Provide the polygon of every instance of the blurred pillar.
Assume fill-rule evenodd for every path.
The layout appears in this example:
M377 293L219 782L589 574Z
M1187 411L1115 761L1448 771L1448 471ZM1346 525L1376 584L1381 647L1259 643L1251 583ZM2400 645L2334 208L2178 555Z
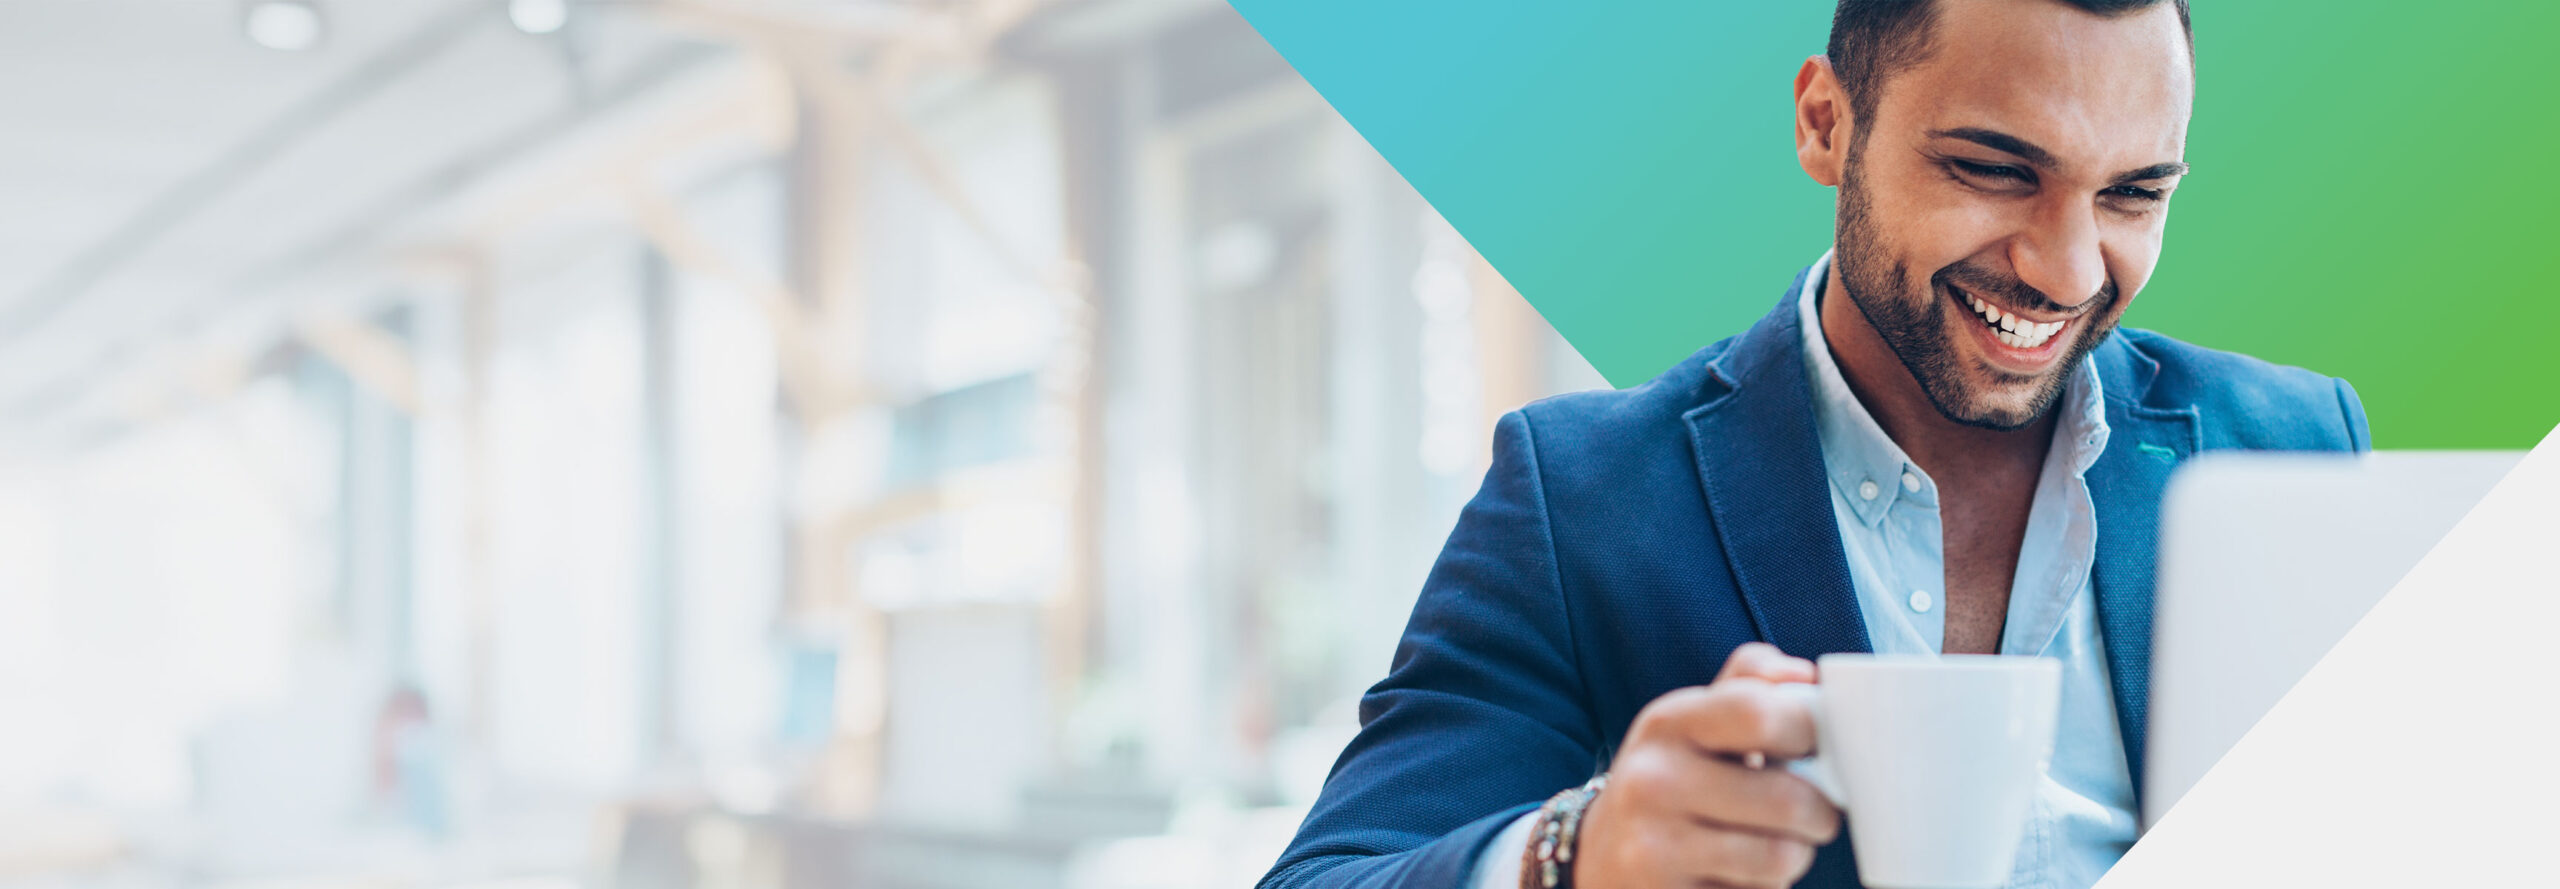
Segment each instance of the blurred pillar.
M787 452L806 460L812 449L806 446L830 424L844 420L868 395L861 267L860 186L869 151L865 108L852 77L830 44L776 43L797 90L798 122L788 164L786 256L790 290L800 296L802 316L817 319L813 330L794 332L808 337L824 396L796 399ZM851 817L871 813L877 805L884 765L888 650L884 619L855 588L848 574L848 540L836 514L800 508L792 513L791 614L803 621L819 616L840 623L836 736L826 752L818 792L822 808ZM806 476L805 462L787 467L786 477Z
M466 597L467 645L467 729L476 749L487 750L494 741L495 601L492 471L488 425L491 369L497 333L495 283L486 255L475 253L465 258L461 299L461 328L463 395L458 411L466 482L461 491L464 563L462 573Z
M641 250L641 362L643 435L640 484L647 512L642 530L642 593L638 611L641 681L639 700L642 762L665 764L681 756L681 701L677 669L681 656L678 625L682 618L680 600L684 535L681 511L682 480L674 376L677 364L672 271L664 253L646 246Z
M1072 489L1069 506L1068 576L1054 613L1050 633L1053 717L1061 738L1083 687L1107 668L1103 552L1105 519L1107 384L1112 372L1111 335L1117 295L1126 285L1124 195L1128 187L1127 155L1133 142L1131 112L1122 94L1123 62L1110 52L1065 59L1050 69L1059 86L1055 93L1064 171L1066 235L1075 304L1068 323L1068 360L1072 362Z
M1433 524L1417 446L1423 431L1422 365L1418 347L1424 317L1413 290L1423 231L1414 220L1430 210L1386 161L1348 124L1335 124L1333 152L1340 158L1330 197L1341 213L1332 250L1340 269L1334 297L1333 475L1337 489L1333 613L1340 631L1331 685L1339 697L1350 700L1382 676L1417 591L1415 582L1429 567L1428 550L1417 560L1412 540Z

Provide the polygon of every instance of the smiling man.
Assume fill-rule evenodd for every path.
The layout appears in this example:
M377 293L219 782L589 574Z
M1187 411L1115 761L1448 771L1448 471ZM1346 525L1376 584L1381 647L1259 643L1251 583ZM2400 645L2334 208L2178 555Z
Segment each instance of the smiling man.
M1816 679L1810 657L1829 652L2017 654L2055 658L2064 667L2060 729L2015 860L2014 887L2080 887L2094 882L2136 839L2158 502L2173 467L2209 449L2364 450L2363 408L2345 382L2116 326L2159 262L2172 196L2180 187L2195 68L2185 0L1842 0L1826 54L1808 59L1794 78L1794 136L1802 169L1837 192L1834 249L1804 271L1766 318L1634 389L1569 396L1528 406L1499 423L1492 466L1427 580L1388 676L1362 700L1363 725L1265 887L1856 886L1840 815L1804 781L1767 763L1808 753L1815 731L1803 701L1773 686Z

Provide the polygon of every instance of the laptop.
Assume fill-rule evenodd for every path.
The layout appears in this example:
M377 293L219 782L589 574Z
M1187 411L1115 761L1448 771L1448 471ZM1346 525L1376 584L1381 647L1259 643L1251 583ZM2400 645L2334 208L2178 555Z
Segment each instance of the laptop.
M2224 452L2203 454L2178 470L2164 499L2155 603L2143 824L2147 831L2523 457L2523 451L2470 452L2379 452L2364 456Z

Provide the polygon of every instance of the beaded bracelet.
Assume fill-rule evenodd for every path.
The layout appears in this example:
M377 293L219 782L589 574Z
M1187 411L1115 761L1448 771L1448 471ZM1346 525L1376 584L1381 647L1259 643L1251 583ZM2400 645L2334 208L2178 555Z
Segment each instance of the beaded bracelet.
M1543 805L1533 825L1532 840L1524 851L1521 889L1570 889L1573 885L1573 859L1579 837L1578 830L1583 814L1606 784L1607 776L1603 773L1580 786L1559 792Z

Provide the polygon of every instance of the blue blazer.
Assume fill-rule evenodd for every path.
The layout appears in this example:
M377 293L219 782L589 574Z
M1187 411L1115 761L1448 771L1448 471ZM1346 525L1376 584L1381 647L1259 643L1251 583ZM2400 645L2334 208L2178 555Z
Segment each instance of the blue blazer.
M1459 887L1485 844L1515 816L1605 768L1639 709L1663 692L1710 681L1736 646L1762 640L1800 657L1870 650L1826 488L1792 287L1787 298L1746 332L1705 349L1635 389L1568 395L1531 404L1499 421L1491 467L1429 574L1386 677L1361 700L1362 729L1338 760L1315 805L1262 887ZM2087 475L2100 521L2093 578L2120 726L2137 788L2141 786L2157 522L2163 487L2176 463L2209 449L2366 450L2369 436L2361 403L2346 382L2124 328L2094 351L2112 437ZM1822 849L1800 887L1856 887L1846 836Z

